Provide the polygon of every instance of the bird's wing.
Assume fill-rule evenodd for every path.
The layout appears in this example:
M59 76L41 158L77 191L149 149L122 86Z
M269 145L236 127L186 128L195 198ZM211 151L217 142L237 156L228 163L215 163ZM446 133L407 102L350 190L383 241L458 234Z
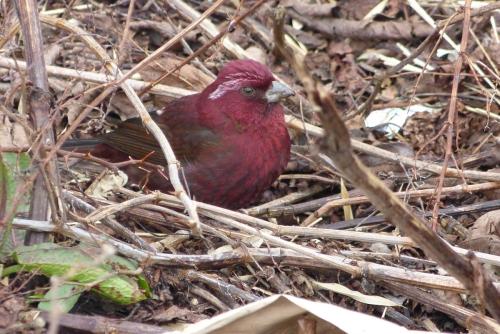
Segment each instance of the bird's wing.
M184 164L195 162L201 152L219 144L219 138L215 133L205 126L200 123L196 109L195 96L188 96L176 100L167 105L160 116L156 115L152 116L155 121L165 134L171 145L177 158ZM148 156L146 161L161 165L167 165L166 161L161 149L157 141L144 127L140 118L132 118L119 124L115 130L102 136L101 139L108 145L136 159L140 159Z

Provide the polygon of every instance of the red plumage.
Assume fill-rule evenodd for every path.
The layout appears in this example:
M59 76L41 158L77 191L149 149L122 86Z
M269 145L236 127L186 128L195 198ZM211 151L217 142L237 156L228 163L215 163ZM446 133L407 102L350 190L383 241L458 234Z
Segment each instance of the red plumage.
M284 170L290 155L290 140L285 126L283 108L279 104L279 98L294 94L289 88L276 82L272 74L266 66L251 60L231 61L221 70L216 80L200 93L174 100L153 117L165 133L182 165L190 194L197 200L229 208L239 208L249 205L262 194ZM133 118L122 123L112 132L99 137L106 144L94 153L116 161L128 157L141 158L154 151L148 160L157 164L166 165L163 155L154 138L146 132L139 118ZM171 186L163 176L154 173L148 177L147 188L165 191L171 190ZM136 182L141 173L137 167L129 166L126 171Z

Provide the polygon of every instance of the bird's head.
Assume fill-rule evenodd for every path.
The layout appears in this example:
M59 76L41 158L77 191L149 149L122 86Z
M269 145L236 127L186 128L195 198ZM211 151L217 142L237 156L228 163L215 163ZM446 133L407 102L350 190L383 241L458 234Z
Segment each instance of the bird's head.
M228 63L222 68L216 80L202 92L203 101L207 103L207 109L223 113L227 116L240 122L250 123L257 122L270 116L277 113L282 113L282 108L277 104L281 99L294 95L294 92L286 85L276 80L270 70L264 65L258 62L251 60L236 60Z

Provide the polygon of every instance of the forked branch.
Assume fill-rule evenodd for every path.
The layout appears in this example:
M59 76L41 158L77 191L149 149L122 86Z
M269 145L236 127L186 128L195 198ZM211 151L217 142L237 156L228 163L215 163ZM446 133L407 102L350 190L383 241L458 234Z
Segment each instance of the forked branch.
M330 92L321 84L315 81L306 69L303 60L293 53L285 46L283 34L284 10L281 6L276 12L274 31L274 36L277 47L293 68L299 78L302 82L309 99L317 109L325 130L325 138L322 144L323 151L327 153L337 167L353 184L364 192L375 206L386 216L388 220L408 236L434 260L452 275L464 284L466 288L480 298L483 303L497 321L500 320L500 293L494 286L488 272L481 266L474 264L470 257L466 258L456 253L445 241L440 238L418 217L402 202L354 155L348 130L342 119Z

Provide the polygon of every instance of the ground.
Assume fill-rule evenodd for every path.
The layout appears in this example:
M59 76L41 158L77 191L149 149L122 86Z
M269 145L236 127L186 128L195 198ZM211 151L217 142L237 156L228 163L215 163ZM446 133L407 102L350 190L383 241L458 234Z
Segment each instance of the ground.
M147 112L156 110L172 99L201 90L213 81L223 63L236 58L253 58L269 66L274 74L297 92L284 103L293 153L285 171L255 204L236 213L199 206L203 235L199 236L187 221L192 221L192 212L183 211L175 192L166 195L146 194L135 185L121 187L123 180L115 171L120 165L107 163L88 155L61 150L57 151L61 190L44 188L66 204L66 222L79 222L79 227L95 234L88 239L74 230L55 228L51 241L74 251L81 241L92 242L107 234L115 237L118 243L132 245L135 251L119 254L138 262L125 269L110 260L105 250L78 249L78 256L122 275L124 285L147 299L139 302L129 295L102 295L98 283L87 285L70 314L99 316L170 328L185 323L194 323L271 294L284 293L329 303L388 319L409 329L455 332L492 332L478 317L492 315L477 294L466 292L424 245L386 220L369 196L327 155L332 149L321 133L329 128L306 88L302 77L275 47L276 7L285 7L284 40L296 56L304 56L308 75L331 96L350 133L355 153L427 226L448 242L464 251L472 250L493 281L497 281L500 262L500 189L499 31L499 4L473 0L473 7L491 5L497 11L472 11L470 23L459 15L468 13L457 1L281 1L222 1L184 1L138 0L105 2L51 1L39 5L40 14L64 20L80 28L98 44L94 47L77 32L45 19L42 31L50 92L50 117L59 139L71 130L71 138L91 138L111 130L116 118L137 117L137 108L117 85L105 84L116 77L103 66L114 62L125 74L146 58L148 63L131 78ZM11 210L6 189L13 189L11 198L29 189L25 170L8 187L6 174L22 169L18 152L25 151L40 139L29 135L30 121L27 102L33 84L24 73L25 43L16 27L17 13L11 2L0 2L0 146L3 158L0 181L0 217L6 218ZM0 327L34 333L52 319L46 315L33 322L29 316L37 307L29 298L40 297L55 283L46 279L43 264L21 273L12 273L4 278L0 295ZM1 246L4 255L21 243L24 236L4 225L4 236L16 235ZM197 18L193 15L215 8L214 12L188 32L182 31ZM149 296L137 282L137 268L141 268L152 291ZM368 295L383 297L401 306L391 306L369 300ZM147 57L167 43L173 44L152 61ZM330 283L336 283L362 295L356 299ZM434 33L431 22L446 28L446 38ZM56 268L63 266L60 257L45 259ZM18 208L17 217L28 217L27 204ZM400 69L393 68L412 54L417 56ZM13 264L16 258L5 256L4 268ZM117 305L119 298L135 301L129 305ZM17 264L33 264L33 259L17 259ZM157 250L157 257L146 257L144 251ZM95 48L102 48L110 59L104 59ZM139 84L160 81L151 89ZM70 281L75 272L65 271L63 276ZM227 33L219 40L215 40L219 31ZM175 260L161 254L179 255ZM442 173L445 160L449 173ZM122 208L114 204L128 201ZM196 51L197 56L185 62Z

